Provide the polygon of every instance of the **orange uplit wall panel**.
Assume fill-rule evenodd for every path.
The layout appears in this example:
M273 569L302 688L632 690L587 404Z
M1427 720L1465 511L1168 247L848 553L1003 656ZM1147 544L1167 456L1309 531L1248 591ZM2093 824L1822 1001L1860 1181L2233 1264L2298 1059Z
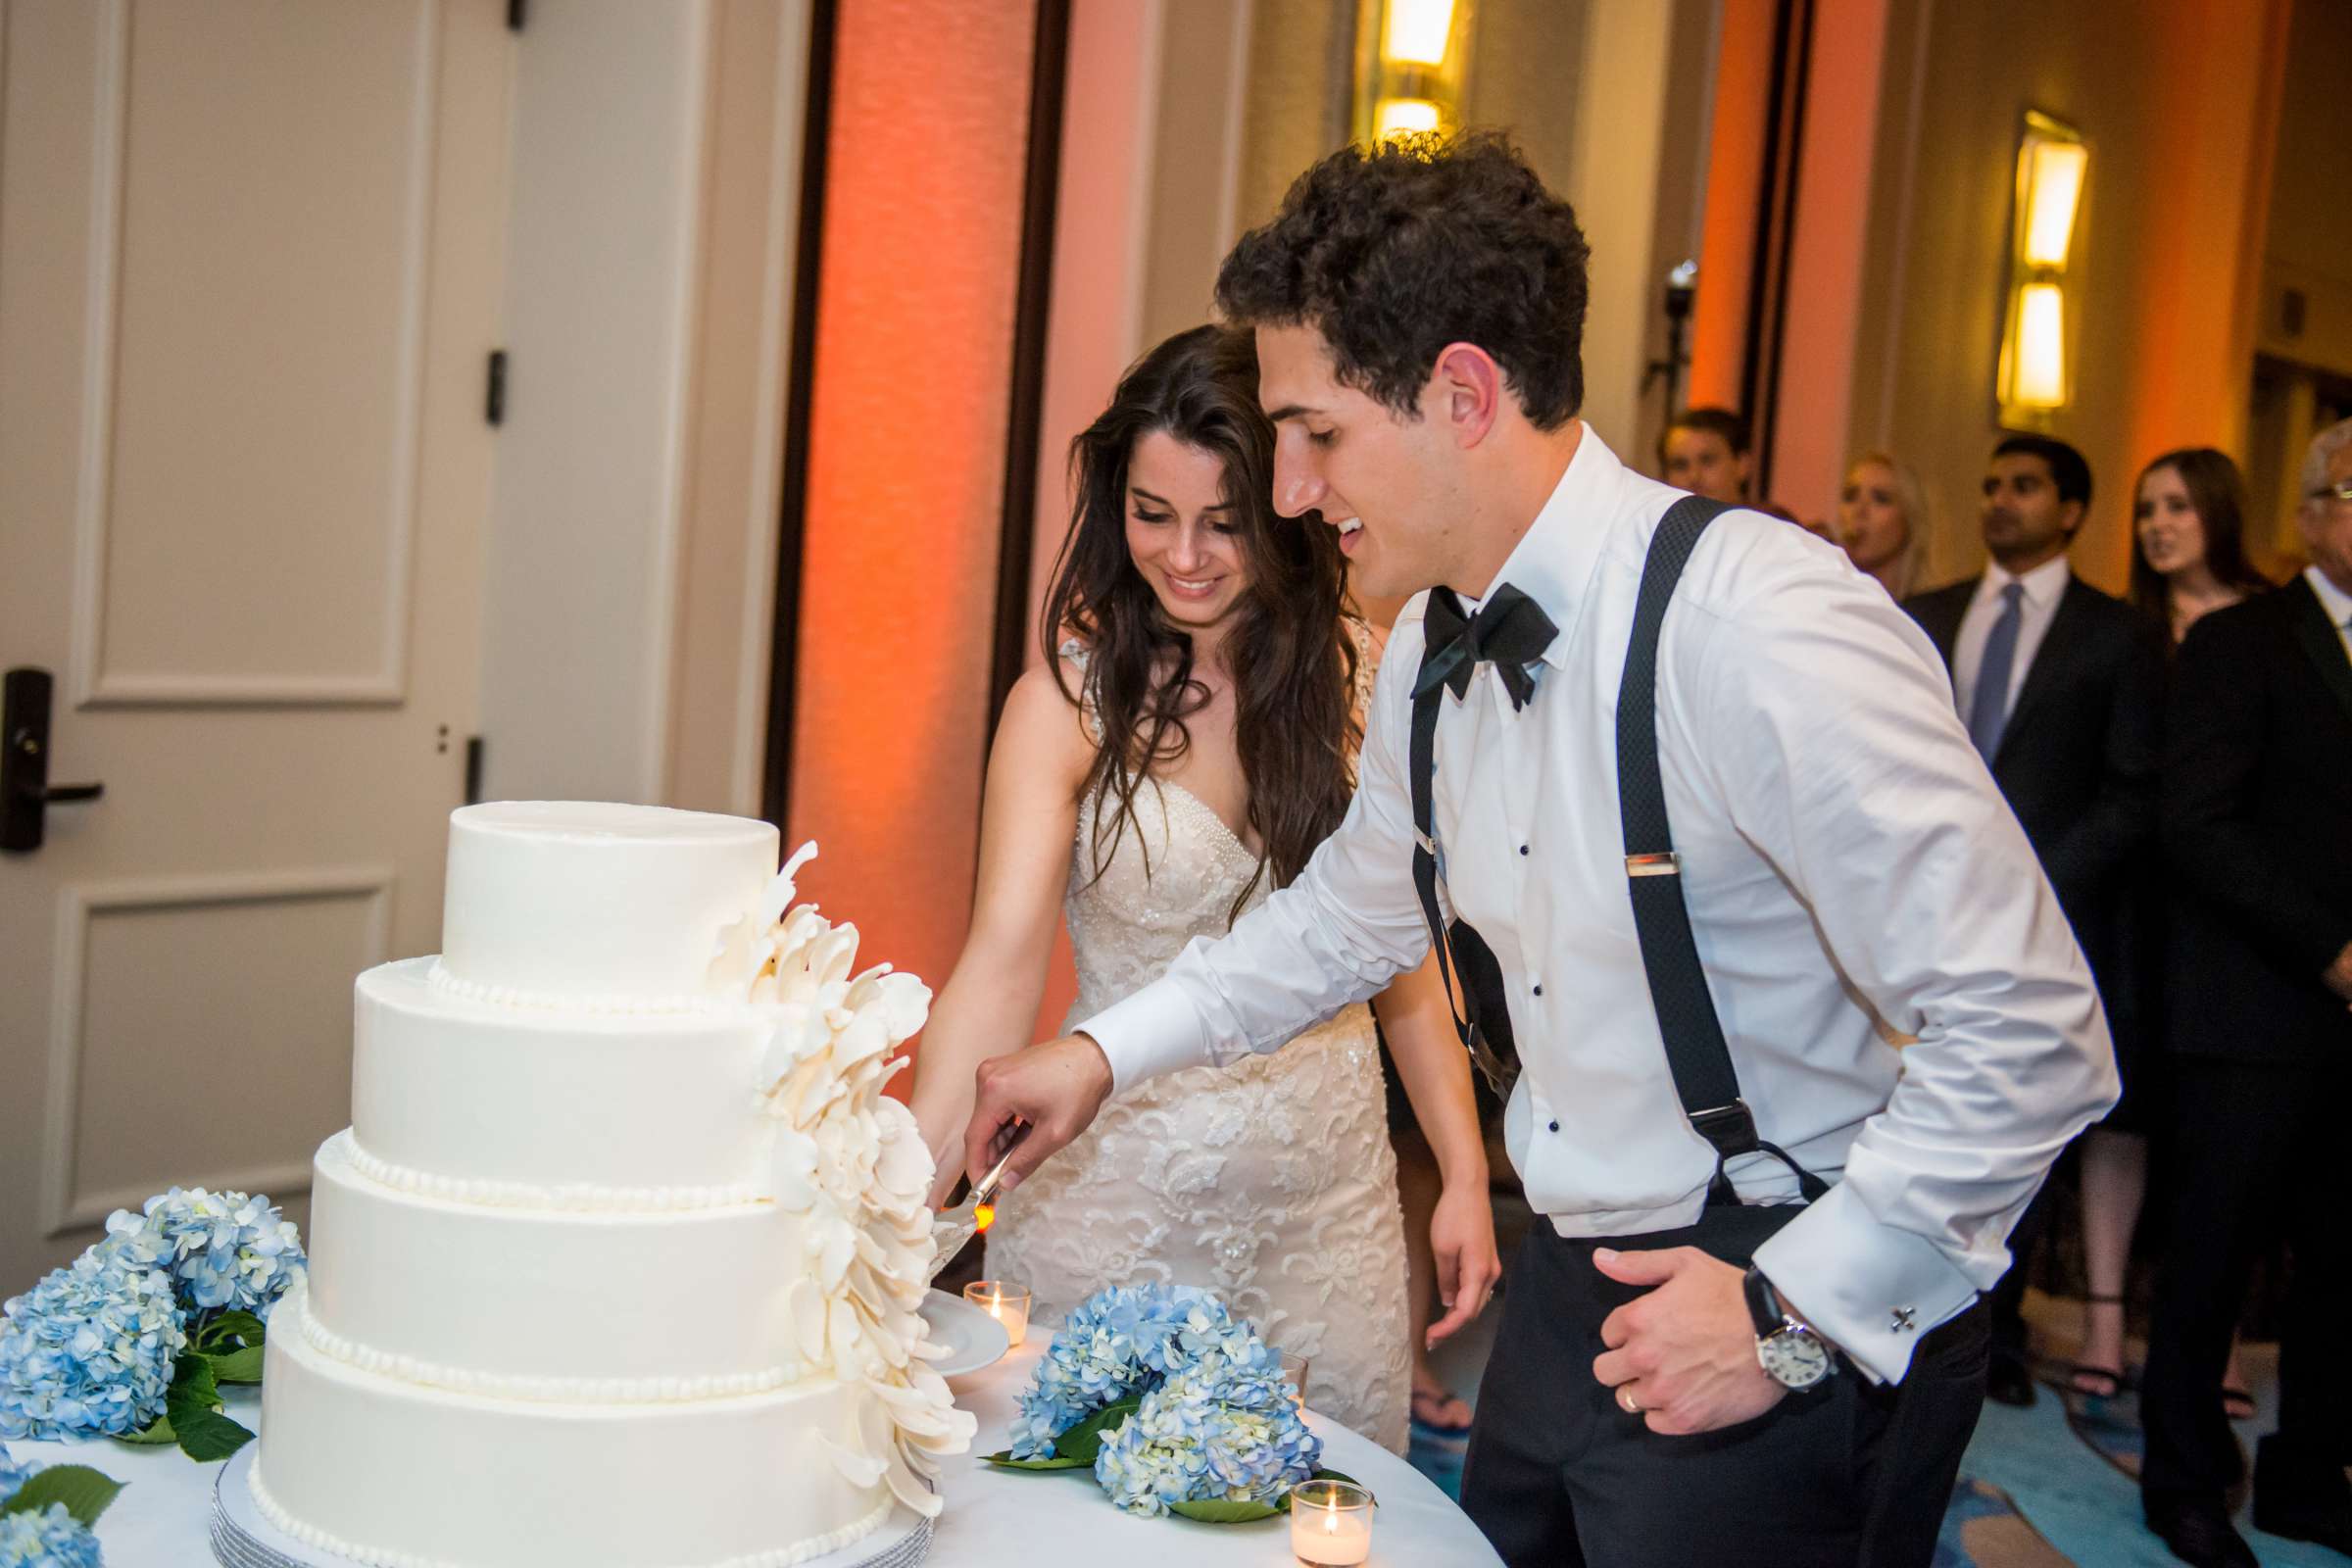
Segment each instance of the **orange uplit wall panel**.
M1882 65L1887 30L1887 0L1821 0L1816 9L1797 178L1800 207L1791 239L1773 426L1772 498L1809 521L1832 515L1842 474L1854 378L1854 345L1863 293Z
M1764 155L1772 84L1777 0L1723 0L1701 235L1700 273L1693 313L1691 353L1685 406L1739 406L1744 366L1749 297L1765 175Z
M788 842L815 838L823 853L801 880L805 892L860 928L862 961L887 960L939 986L954 966L967 922L976 856L978 805L985 745L1028 118L1035 0L840 0L837 25L814 351Z
M2291 9L2290 0L2175 0L2149 9L2149 24L2159 31L2159 79L2151 93L2167 110L2156 122L2153 165L2161 172L2161 197L2147 208L2135 333L2140 349L2131 444L2137 461L2182 445L2218 445L2243 458L2261 266Z

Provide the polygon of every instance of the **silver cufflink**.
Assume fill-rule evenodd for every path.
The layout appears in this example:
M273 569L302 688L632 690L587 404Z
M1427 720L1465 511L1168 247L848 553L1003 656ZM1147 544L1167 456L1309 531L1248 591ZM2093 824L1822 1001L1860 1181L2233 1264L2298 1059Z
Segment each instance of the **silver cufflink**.
M1901 1306L1893 1309L1891 1315L1893 1332L1911 1332L1915 1330L1916 1309L1908 1306Z

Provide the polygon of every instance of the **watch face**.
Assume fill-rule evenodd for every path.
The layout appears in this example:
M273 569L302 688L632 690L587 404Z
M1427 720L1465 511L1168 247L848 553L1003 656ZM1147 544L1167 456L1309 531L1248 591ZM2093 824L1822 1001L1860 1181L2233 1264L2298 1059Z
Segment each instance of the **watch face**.
M1781 1332L1759 1339L1756 1345L1759 1362L1768 1374L1788 1388L1798 1390L1811 1388L1827 1376L1831 1368L1829 1352L1819 1340L1809 1333L1786 1327Z

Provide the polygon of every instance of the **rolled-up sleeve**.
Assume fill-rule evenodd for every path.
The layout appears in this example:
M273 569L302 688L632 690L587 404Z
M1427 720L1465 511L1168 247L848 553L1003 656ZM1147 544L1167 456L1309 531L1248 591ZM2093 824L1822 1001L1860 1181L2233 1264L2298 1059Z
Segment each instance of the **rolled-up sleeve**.
M1372 700L1355 794L1339 829L1320 846L1301 874L1216 940L1195 939L1162 977L1078 1026L1101 1046L1111 1066L1116 1092L1184 1066L1230 1061L1249 1052L1268 1052L1351 1003L1369 998L1425 956L1429 939L1411 880L1412 826L1404 767L1412 671L1418 668L1421 642L1417 621L1406 621L1393 635Z
M1807 562L1751 587L1727 615L1693 608L1673 659L1705 743L1695 746L1737 825L1803 898L1840 969L1886 1018L1911 1036L1889 1103L1864 1123L1835 1189L1757 1250L1756 1262L1788 1301L1874 1378L1899 1380L1920 1338L1994 1284L2009 1264L2006 1237L2063 1147L2118 1098L2109 1035L2090 973L2030 845L1956 718L1932 648L1875 584Z

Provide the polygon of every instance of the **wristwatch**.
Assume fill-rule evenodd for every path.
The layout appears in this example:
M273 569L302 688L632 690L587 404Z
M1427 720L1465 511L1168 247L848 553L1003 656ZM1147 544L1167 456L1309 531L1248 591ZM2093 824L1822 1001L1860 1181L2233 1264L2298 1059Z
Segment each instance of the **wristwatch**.
M1837 1370L1835 1358L1827 1344L1814 1331L1786 1312L1770 1283L1759 1269L1751 1265L1744 1274L1745 1294L1756 1331L1756 1352L1760 1366L1770 1376L1791 1391L1804 1392L1821 1387Z

